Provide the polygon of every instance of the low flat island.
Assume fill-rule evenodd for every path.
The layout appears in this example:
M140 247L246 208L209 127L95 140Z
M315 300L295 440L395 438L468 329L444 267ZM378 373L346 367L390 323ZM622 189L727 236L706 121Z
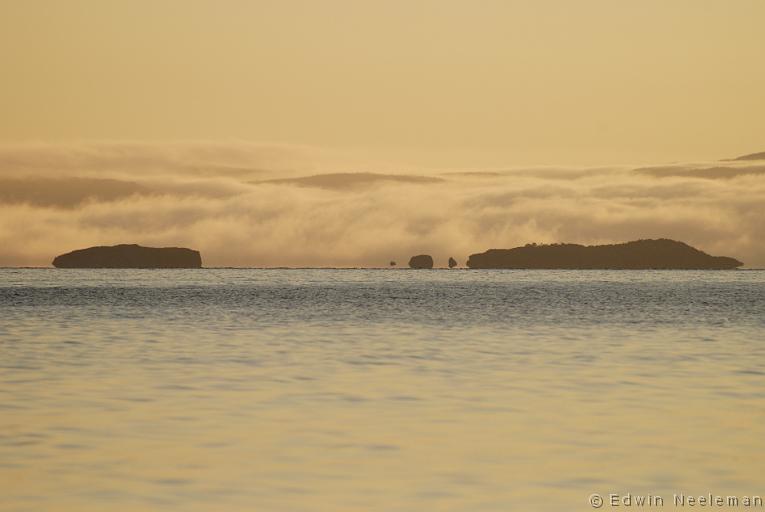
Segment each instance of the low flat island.
M186 248L171 247L161 248L145 247L134 244L122 244L113 246L100 246L77 250L57 256L52 263L56 268L201 268L202 263L199 251Z

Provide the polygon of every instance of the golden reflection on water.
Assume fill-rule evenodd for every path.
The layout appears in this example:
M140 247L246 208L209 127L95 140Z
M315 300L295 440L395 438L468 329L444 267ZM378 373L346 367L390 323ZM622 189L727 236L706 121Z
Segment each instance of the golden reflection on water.
M341 324L270 326L261 329L225 322L178 331L171 320L95 316L90 324L67 320L66 310L49 309L44 331L35 314L2 323L2 386L0 390L0 510L74 511L217 510L297 511L534 510L591 510L586 499L592 493L627 492L671 496L673 492L762 495L765 445L765 377L759 327L587 325L551 327L539 324L516 329L501 325Z

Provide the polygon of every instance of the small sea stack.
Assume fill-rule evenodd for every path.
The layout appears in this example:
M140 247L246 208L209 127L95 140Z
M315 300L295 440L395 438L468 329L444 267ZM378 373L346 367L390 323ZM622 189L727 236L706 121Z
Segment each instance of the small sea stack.
M202 264L200 252L187 248L169 247L163 248L145 247L134 244L122 244L113 246L100 246L77 250L57 256L52 263L56 268L138 268L153 269L186 268L201 268Z
M456 267L458 264L456 260L452 257L451 256L448 260L448 266L450 269Z
M413 269L432 269L434 264L433 259L430 255L424 254L420 255L412 256L409 262L409 267Z

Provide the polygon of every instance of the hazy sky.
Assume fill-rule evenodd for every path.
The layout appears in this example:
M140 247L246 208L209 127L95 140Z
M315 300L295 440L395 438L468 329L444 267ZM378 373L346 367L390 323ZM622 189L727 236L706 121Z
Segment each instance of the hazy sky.
M614 243L641 238L676 238L713 254L735 257L750 267L765 267L761 230L765 191L765 161L723 162L719 159L765 150L764 0L546 0L404 1L0 0L0 265L48 265L56 254L83 247L122 243L199 248L207 266L386 266L391 259L404 264L412 254L432 253L440 266L451 255L463 263L470 253L534 242Z
M765 69L763 65L765 4L762 0L615 0L337 1L51 0L0 0L0 62L2 66L0 143L106 140L174 141L183 140L274 142L353 151L366 157L431 166L631 163L712 159L765 150Z

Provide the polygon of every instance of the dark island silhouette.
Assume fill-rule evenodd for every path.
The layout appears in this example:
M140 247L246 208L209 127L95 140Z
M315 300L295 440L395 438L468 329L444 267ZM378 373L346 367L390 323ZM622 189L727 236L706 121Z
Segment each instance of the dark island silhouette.
M733 258L721 256L711 256L682 242L666 239L640 240L620 244L587 246L575 244L528 245L509 249L491 249L483 253L469 255L467 266L473 269L733 269L744 264Z
M409 267L415 269L432 269L434 264L433 259L430 255L423 254L421 255L412 256L409 261Z
M134 244L123 244L112 246L100 246L77 250L57 256L52 263L56 268L201 268L202 263L200 253L193 249L175 247L161 248L145 247Z
M452 257L449 257L448 262L448 266L450 269L456 267L458 264L456 260Z

